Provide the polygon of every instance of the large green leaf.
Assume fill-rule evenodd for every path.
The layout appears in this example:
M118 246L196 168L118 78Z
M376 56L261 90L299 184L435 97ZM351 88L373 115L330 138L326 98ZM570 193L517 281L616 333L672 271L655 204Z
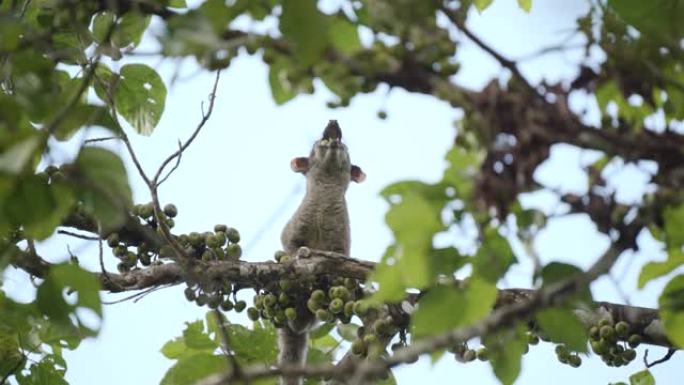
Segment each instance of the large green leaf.
M574 314L572 310L564 308L549 308L539 311L535 316L538 323L545 334L553 341L559 343L564 343L570 350L578 352L587 352L587 332L583 325Z
M18 174L26 168L35 157L40 147L42 140L36 135L24 139L3 150L0 154L0 172L3 172L11 174Z
M668 251L668 257L666 261L658 262L650 262L644 265L641 270L638 281L638 286L641 290L646 284L652 280L665 275L671 272L678 267L684 265L684 252L679 249L673 249Z
M332 45L339 51L345 54L352 54L363 48L359 36L358 27L345 18L343 17L332 17L330 24L330 37Z
M655 385L655 379L648 369L645 369L630 376L629 381L630 379L630 385Z
M280 29L285 37L293 43L295 56L302 65L309 65L318 61L321 57L328 43L329 30L329 26L325 17L317 8L317 2L305 0L282 0L282 14L280 18Z
M499 234L497 229L493 227L486 227L483 232L482 244L473 259L474 274L483 278L494 284L504 275L511 265L517 261L508 241L508 240Z
M161 381L161 385L191 385L202 379L214 374L226 371L228 367L227 359L223 356L207 353L198 353L193 355L181 358L168 370Z
M482 12L483 11L490 6L493 1L494 0L473 0L473 4L474 4L478 11Z
M663 212L664 228L666 235L666 242L669 249L681 248L684 244L684 226L684 203L677 206L667 206Z
M77 265L69 263L52 265L42 284L38 287L36 300L39 310L58 325L66 326L71 325L70 315L74 315L78 320L80 316L74 311L78 308L86 308L91 310L99 316L103 315L99 296L100 284L93 274L84 270ZM67 303L62 295L66 291L77 298L74 305ZM87 327L86 332L91 330Z
M431 289L421 298L417 309L412 317L412 333L417 338L432 335L436 335L458 327L472 325L489 315L497 298L497 289L492 283L476 278L469 280L467 289L461 289L451 286L438 286Z
M518 3L519 7L523 9L524 11L529 13L531 9L532 4L532 0L518 0Z
M680 274L673 278L665 287L659 299L659 313L668 338L672 341L674 345L680 348L684 348L684 275Z
M158 123L164 110L167 91L164 82L155 70L144 64L128 64L121 67L120 76L114 92L114 98L118 112L139 134L150 135Z
M87 211L100 221L104 229L112 229L123 224L126 218L126 209L132 205L132 194L123 162L117 155L108 150L96 147L83 147L76 161L76 166L85 179L85 183L80 184L77 193Z
M268 75L272 96L277 105L281 105L294 98L297 94L296 87L288 81L287 73L290 68L290 64L284 60L278 60L270 66Z
M208 334L204 330L204 324L202 320L199 320L191 323L188 323L186 328L183 332L183 337L185 345L190 348L198 350L208 350L210 353L219 347L218 343L211 339Z
M408 288L425 288L433 278L432 264L428 257L433 235L442 228L438 210L421 196L415 194L411 194L403 197L401 202L391 207L386 216L386 221L395 235L396 245L389 249L382 262L370 279L380 284L380 288L373 297L378 300L396 299L400 290Z
M684 34L684 26L681 21L684 19L684 3L678 0L651 0L646 8L641 0L609 0L608 5L614 10L627 22L635 27L641 32L656 38L665 40L672 39L679 41Z
M489 359L496 377L505 385L513 384L519 375L521 368L521 360L527 346L527 341L525 333L526 328L522 323L485 337L483 341L489 352L490 359Z

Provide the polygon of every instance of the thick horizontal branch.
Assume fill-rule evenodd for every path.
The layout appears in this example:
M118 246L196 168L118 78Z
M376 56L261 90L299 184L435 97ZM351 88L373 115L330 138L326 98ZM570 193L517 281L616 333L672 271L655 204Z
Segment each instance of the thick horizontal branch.
M255 289L270 288L284 277L296 279L314 275L331 275L366 280L375 267L375 263L355 259L333 252L310 250L307 258L299 257L291 262L281 263L270 261L263 262L223 261L201 262L186 268L173 262L130 271L124 274L109 273L105 275L97 272L103 290L112 293L139 290L168 285L179 284L198 277L213 282L231 282L240 288L250 288ZM672 347L665 334L656 309L639 307L603 302L595 302L592 309L579 309L575 312L586 326L596 324L600 318L611 317L614 322L623 321L630 323L635 333L642 335L644 342L665 347ZM37 277L45 277L51 265L39 257L26 251L18 254L12 259L12 264ZM535 296L538 291L529 289L500 289L496 309L524 302Z

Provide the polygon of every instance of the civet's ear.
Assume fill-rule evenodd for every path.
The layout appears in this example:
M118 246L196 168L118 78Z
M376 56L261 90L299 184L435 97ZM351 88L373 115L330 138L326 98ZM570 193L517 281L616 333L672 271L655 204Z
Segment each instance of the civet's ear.
M355 165L351 165L351 180L357 183L359 183L363 182L366 178L366 174L362 171L360 167Z
M307 171L308 173L309 167L309 158L307 157L297 157L292 159L291 163L291 167L292 171L301 173L306 174Z

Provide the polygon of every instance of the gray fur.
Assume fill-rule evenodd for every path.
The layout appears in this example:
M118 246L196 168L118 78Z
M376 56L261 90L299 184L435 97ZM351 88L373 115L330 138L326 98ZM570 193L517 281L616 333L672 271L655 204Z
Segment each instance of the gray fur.
M349 220L345 198L345 194L351 179L351 164L347 148L341 141L341 131L336 121L331 120L323 133L323 138L315 143L307 160L301 157L301 163L307 166L300 168L296 160L292 162L294 170L306 174L307 184L306 193L299 207L282 232L281 241L286 254L294 256L300 247L304 246L314 249L333 251L349 255L350 243L350 233ZM297 309L298 317L296 324L279 329L279 364L304 364L306 360L308 337L308 330L315 321L304 305ZM302 378L280 378L280 385L302 385Z

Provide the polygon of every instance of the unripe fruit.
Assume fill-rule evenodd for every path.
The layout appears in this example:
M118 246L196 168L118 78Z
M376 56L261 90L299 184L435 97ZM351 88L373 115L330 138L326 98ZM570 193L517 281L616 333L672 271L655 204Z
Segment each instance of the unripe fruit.
M356 355L362 355L366 353L366 347L362 339L357 339L352 342L351 349L352 353Z
M282 278L279 282L279 286L281 290L285 291L289 291L291 290L293 285L291 280L283 279Z
M326 297L324 292L322 291L324 290L316 289L318 290L314 290L311 294L310 299L318 303L322 303L325 301Z
M211 250L213 251L213 252L217 260L225 260L226 258L226 254L223 248L216 248Z
M120 240L118 233L111 233L107 238L107 243L109 247L115 247L119 244Z
M605 325L600 328L599 333L601 337L606 339L610 339L615 336L614 335L615 330L614 330L612 326L608 325Z
M185 289L184 294L187 300L190 301L194 301L196 297L196 294L194 290L193 289L188 287L188 288Z
M612 326L612 322L608 319L601 319L598 324L599 328L600 328L604 326Z
M466 362L470 362L476 359L477 357L477 353L475 350L469 349L463 353L463 358Z
M621 321L615 325L615 331L618 337L623 338L623 339L628 337L629 333L629 325L627 322Z
M315 314L317 310L321 308L322 304L310 298L310 299L307 300L307 307L310 312Z
M214 295L210 296L208 301L207 303L209 308L213 309L217 309L221 303L222 298L218 295Z
M628 343L631 348L636 348L642 341L642 340L641 336L637 334L634 334L630 336L628 340Z
M267 307L273 307L277 303L278 299L274 294L269 294L264 297L264 305Z
M175 205L173 204L168 204L164 206L163 210L164 214L170 218L175 218L178 212L178 211Z
M140 253L138 254L138 258L143 266L149 266L151 263L151 255L145 252L144 253Z
M259 312L257 309L253 307L249 307L247 310L247 315L249 319L253 321L257 321L259 318Z
M214 253L210 250L206 249L202 254L201 259L206 262L211 261L215 259Z
M344 307L344 303L341 298L336 298L331 301L329 305L329 309L332 313L337 314L343 311Z
M577 355L571 355L568 357L568 361L569 365L575 368L579 367L580 366L582 362L581 358Z
M232 302L229 299L225 299L221 304L220 306L223 311L229 311L233 310L234 306Z
M592 340L598 340L600 337L599 327L597 326L592 326L589 330L589 335Z
M344 286L349 290L353 290L357 287L357 283L354 279L350 278L345 278L343 282Z
M263 302L264 296L258 294L254 296L253 300L254 306L258 309L262 309L263 307Z
M353 316L354 310L353 312L354 306L354 302L352 301L348 301L344 306L343 313L346 317L350 317Z
M213 234L211 234L205 237L205 242L208 247L214 248L219 246L219 241L217 237Z
M368 334L363 337L363 340L366 345L368 345L378 343L378 337L374 334Z
M627 361L630 362L636 358L636 351L633 349L626 349L622 354L622 358Z
M214 227L214 231L217 232L223 232L225 235L226 229L227 231L227 226L223 224L216 224Z
M287 319L285 314L283 310L280 310L276 312L273 319L276 324L284 324L284 323Z
M528 344L533 345L537 345L539 342L539 337L533 333L529 332L527 334L527 340Z
M297 314L295 308L289 307L290 308L286 308L284 312L285 315L288 320L292 321L296 320L297 316Z
M242 300L238 301L237 301L234 306L236 312L240 313L241 312L246 308L246 302Z
M240 240L240 235L238 231L234 228L226 228L225 232L227 239L232 243L238 243Z
M280 262L282 257L286 255L287 254L283 251L281 250L274 252L274 259L278 262Z
M369 307L366 302L360 301L356 301L354 304L354 313L360 317L364 316L368 313Z
M281 305L285 306L289 304L290 302L290 297L285 293L283 292L282 291L278 297L278 303Z
M198 295L195 301L198 306L203 306L208 303L209 298L205 293L201 293L203 294Z
M117 246L112 249L114 255L120 258L125 256L127 252L127 248L124 246Z
M489 359L489 353L486 347L482 347L478 349L476 353L477 357L480 361L485 361Z
M226 253L228 258L231 259L236 260L240 258L242 254L242 252L241 247L237 244L230 244L226 249Z
M316 312L316 318L324 322L327 322L333 319L332 315L328 310L324 309L318 309Z
M193 247L199 247L202 243L203 240L201 235L197 232L192 232L188 235L190 243Z

